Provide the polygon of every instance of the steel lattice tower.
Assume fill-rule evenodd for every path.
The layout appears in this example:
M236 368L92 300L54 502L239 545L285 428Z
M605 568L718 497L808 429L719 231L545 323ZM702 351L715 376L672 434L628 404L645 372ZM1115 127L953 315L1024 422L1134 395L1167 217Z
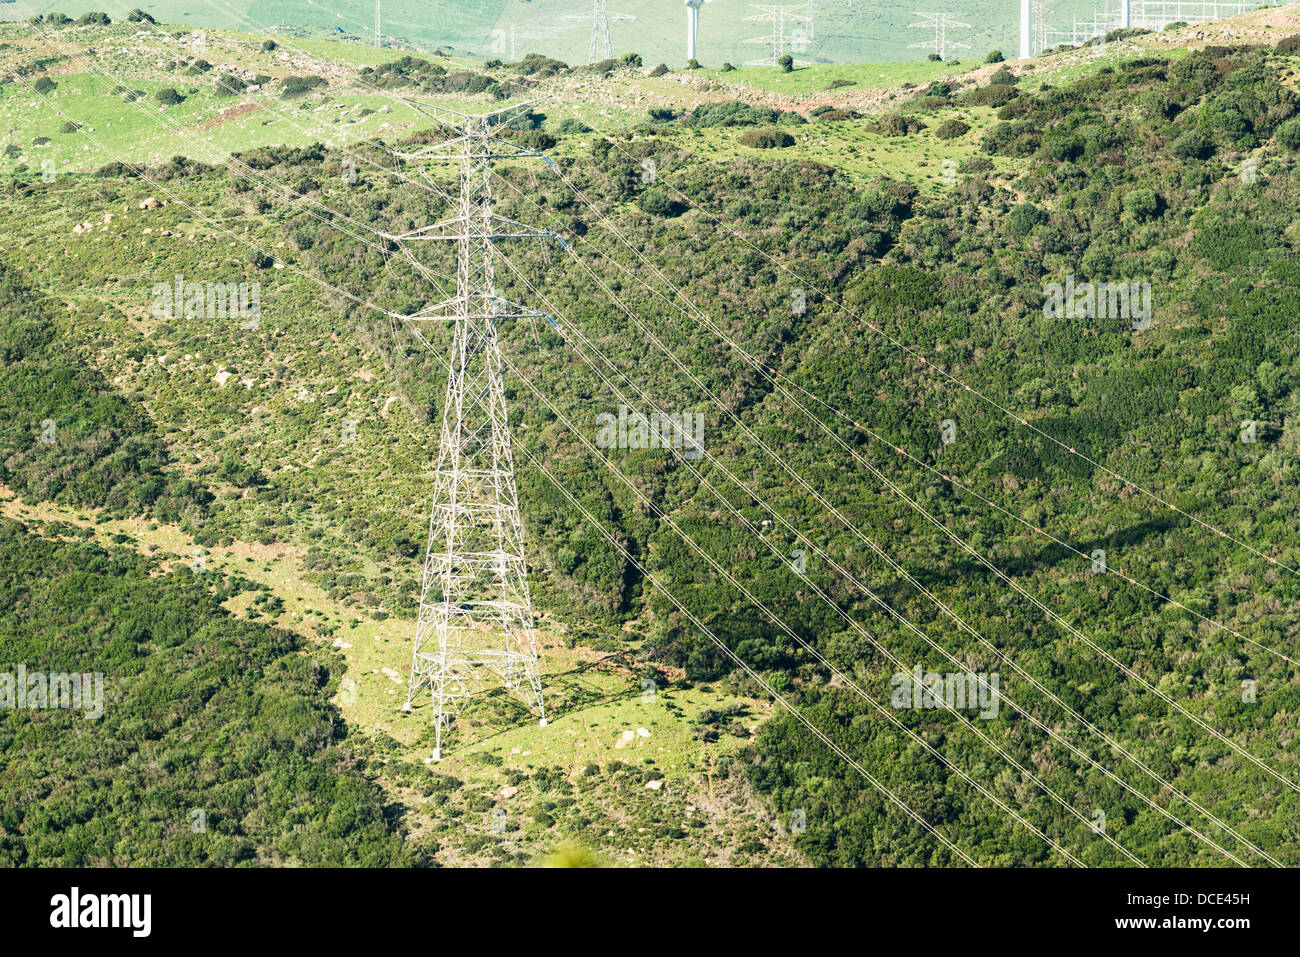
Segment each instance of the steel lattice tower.
M776 65L789 46L791 53L804 51L794 49L799 44L806 45L812 34L812 16L797 12L803 8L796 6L750 5L763 13L745 18L746 22L771 22L773 26L770 37L760 37L743 40L744 44L770 44L771 56L752 61L747 61L746 65ZM801 28L806 31L802 36L794 32ZM787 23L794 24L793 30L787 31Z
M935 34L934 40L908 44L913 48L933 47L935 53L943 60L951 49L970 48L970 44L964 42L947 40L947 27L969 28L970 24L956 21L957 14L942 12L915 12L915 15L923 18L922 22L910 24L908 28L926 28L933 27Z
M561 238L497 216L493 211L492 166L499 159L541 155L493 136L511 112L516 120L530 103L481 116L447 112L458 119L459 136L403 157L415 161L459 159L460 181L457 216L394 238L401 244L432 240L455 241L458 248L457 295L406 318L410 321L451 321L453 328L430 521L406 710L426 688L435 710L435 760L441 759L444 734L477 683L496 677L517 693L546 726L537 645L529 588L498 337L498 323L511 317L542 316L501 299L495 287L494 242L507 238Z
M592 20L592 32L589 44L588 57L588 66L614 57L610 27L610 23L615 21L626 22L636 21L636 17L629 15L609 12L607 0L594 0L593 13L584 15L580 14L570 15L565 19L578 20Z

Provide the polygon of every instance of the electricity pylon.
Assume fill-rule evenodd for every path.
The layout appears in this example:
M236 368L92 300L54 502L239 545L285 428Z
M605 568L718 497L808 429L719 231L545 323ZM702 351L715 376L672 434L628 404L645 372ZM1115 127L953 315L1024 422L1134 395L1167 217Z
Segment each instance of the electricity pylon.
M592 20L592 33L589 45L588 58L588 66L603 60L612 59L613 51L610 27L611 22L628 22L635 21L636 17L629 15L609 12L607 0L595 0L592 14L580 14L568 15L565 19L578 20Z
M913 14L922 18L922 22L910 24L908 28L926 28L933 27L935 34L934 40L908 44L912 48L932 47L940 59L944 59L948 50L971 47L968 43L948 40L946 34L949 27L969 28L970 24L956 21L957 14L942 12L916 12Z
M812 18L810 14L799 13L802 7L752 4L751 7L763 12L745 18L746 22L772 22L772 31L770 36L745 39L742 44L764 44L770 46L770 56L752 61L747 61L746 65L768 65L775 66L788 47L792 53L806 52L807 44L812 32Z
M410 710L418 694L428 688L434 709L435 741L433 760L441 760L444 734L471 694L472 686L496 676L518 695L545 726L537 644L529 588L497 329L501 320L544 315L502 299L495 286L494 243L509 238L562 238L494 214L491 171L495 160L544 156L494 136L494 130L523 115L532 102L486 114L470 115L436 108L454 118L459 136L401 157L414 162L460 160L460 186L455 217L393 237L400 244L429 241L455 241L458 247L457 294L405 318L411 322L450 321L453 329L430 521L406 710Z

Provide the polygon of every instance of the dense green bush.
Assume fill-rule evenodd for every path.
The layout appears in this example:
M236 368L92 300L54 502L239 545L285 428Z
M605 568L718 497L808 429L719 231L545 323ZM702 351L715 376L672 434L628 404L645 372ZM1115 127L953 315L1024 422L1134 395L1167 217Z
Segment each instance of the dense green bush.
M1193 130L1184 134L1171 144L1171 151L1175 157L1186 160L1190 159L1201 160L1207 159L1214 154L1215 150L1213 140L1199 130Z
M1160 214L1163 205L1160 197L1154 190L1148 187L1139 187L1126 194L1123 201L1125 211L1136 220L1143 221L1151 219Z
M1006 220L1008 230L1013 237L1022 238L1028 234L1033 228L1047 222L1049 218L1044 211L1032 204L1024 203L1011 208Z
M1287 150L1293 152L1300 151L1300 117L1286 121L1279 126L1275 135L1278 143Z
M925 125L914 117L898 114L891 114L880 118L870 126L871 131L882 135L895 137L908 135L926 129Z
M965 135L971 128L968 124L958 119L951 119L943 122L935 129L935 136L942 140L954 139Z
M302 76L292 75L284 78L281 84L281 97L285 99L297 98L305 95L316 89L327 86L328 81L323 77L314 75Z
M998 107L1002 106L1018 96L1019 92L1016 87L1008 84L990 84L971 89L960 97L960 102L967 106L983 106Z
M789 147L795 144L794 137L782 130L773 129L769 130L758 130L748 131L739 137L739 142L743 145L754 148L767 149Z

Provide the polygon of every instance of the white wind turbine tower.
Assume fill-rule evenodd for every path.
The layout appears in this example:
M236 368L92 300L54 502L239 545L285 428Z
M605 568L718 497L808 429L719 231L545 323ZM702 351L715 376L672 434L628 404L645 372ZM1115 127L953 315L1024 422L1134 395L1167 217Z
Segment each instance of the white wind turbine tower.
M699 29L700 10L705 3L711 0L684 0L688 12L687 23L687 57L688 61L697 59L697 49Z

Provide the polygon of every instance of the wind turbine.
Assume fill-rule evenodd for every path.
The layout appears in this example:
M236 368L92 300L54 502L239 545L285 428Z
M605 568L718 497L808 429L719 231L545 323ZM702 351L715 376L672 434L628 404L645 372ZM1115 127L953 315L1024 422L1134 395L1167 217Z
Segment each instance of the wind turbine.
M699 15L701 7L711 0L684 0L688 13L687 46L687 55L688 61L697 59L697 47L699 27Z

